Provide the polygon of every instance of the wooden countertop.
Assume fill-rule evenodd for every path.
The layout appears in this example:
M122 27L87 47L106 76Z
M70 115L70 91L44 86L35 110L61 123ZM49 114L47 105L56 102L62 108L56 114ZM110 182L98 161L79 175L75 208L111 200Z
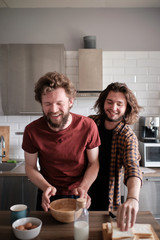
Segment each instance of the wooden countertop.
M73 240L73 223L69 223L67 224L58 222L54 220L50 213L51 212L36 211L32 211L34 212L30 212L30 216L39 218L41 219L43 224L42 227L40 234L35 240L49 240L47 239L61 240L65 239L66 240ZM94 212L96 211L93 212L89 212L90 229L89 240L102 240L102 223L104 223L111 220L107 212L101 211ZM16 238L13 233L10 221L10 212L8 211L0 211L0 229L1 239L6 240L13 239L11 240L16 240ZM147 223L151 224L155 231L158 237L160 238L160 226L155 220L153 216L150 212L146 211L147 212L139 212L137 218L137 223Z

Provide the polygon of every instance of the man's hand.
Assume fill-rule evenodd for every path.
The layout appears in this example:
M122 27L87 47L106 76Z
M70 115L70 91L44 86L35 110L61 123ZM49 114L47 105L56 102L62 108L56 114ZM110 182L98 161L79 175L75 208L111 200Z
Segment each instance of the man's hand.
M81 198L87 199L86 200L86 208L88 209L91 204L91 199L87 192L81 187L77 187L79 188L75 188L73 192L73 194L80 197Z
M46 187L48 188L43 192L42 197L42 204L41 205L45 212L46 211L47 212L50 206L50 197L55 195L57 190L56 189L55 187L51 186L50 187Z
M124 203L120 206L119 207L117 213L117 225L120 229L122 231L128 231L128 228L133 226L135 224L136 218L139 208L139 204L137 200L135 199L130 198L128 199L127 199L125 203Z

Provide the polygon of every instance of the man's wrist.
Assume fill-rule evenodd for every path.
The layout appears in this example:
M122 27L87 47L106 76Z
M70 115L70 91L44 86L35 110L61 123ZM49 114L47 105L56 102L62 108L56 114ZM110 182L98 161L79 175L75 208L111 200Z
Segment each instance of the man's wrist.
M128 195L127 200L130 199L136 200L139 204L139 200L135 197L133 197L131 196L132 197L129 196Z
M84 185L79 185L78 189L79 188L81 188L86 192L88 192L88 186L87 186L83 184Z

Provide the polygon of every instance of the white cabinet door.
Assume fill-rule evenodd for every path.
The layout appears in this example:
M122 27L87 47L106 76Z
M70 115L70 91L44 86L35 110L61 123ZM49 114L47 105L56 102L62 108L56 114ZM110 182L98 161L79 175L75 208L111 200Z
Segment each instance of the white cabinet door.
M143 184L140 193L139 210L142 211L151 211L152 214L160 214L160 178L156 177L144 177L143 180Z

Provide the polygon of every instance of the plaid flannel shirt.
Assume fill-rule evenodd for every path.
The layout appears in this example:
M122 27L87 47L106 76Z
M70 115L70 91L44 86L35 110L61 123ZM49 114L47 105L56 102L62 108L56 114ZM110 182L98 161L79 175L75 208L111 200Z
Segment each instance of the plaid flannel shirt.
M142 173L139 167L140 155L138 145L138 141L136 136L132 129L127 125L123 124L125 123L120 122L114 130L113 133L112 142L111 157L110 168L109 189L109 211L114 210L116 210L121 203L121 179L122 171L124 171L124 184L126 185L127 181L129 177L137 177L141 179L142 182Z
M124 171L124 184L126 185L129 177L135 177L140 178L141 182L142 180L142 173L139 166L139 162L141 158L140 155L138 145L138 140L135 134L128 124L127 125L122 122L120 122L113 131L112 143L111 154L110 167L109 188L109 211L117 210L118 207L121 203L121 177ZM99 126L100 122L97 116L90 116Z

